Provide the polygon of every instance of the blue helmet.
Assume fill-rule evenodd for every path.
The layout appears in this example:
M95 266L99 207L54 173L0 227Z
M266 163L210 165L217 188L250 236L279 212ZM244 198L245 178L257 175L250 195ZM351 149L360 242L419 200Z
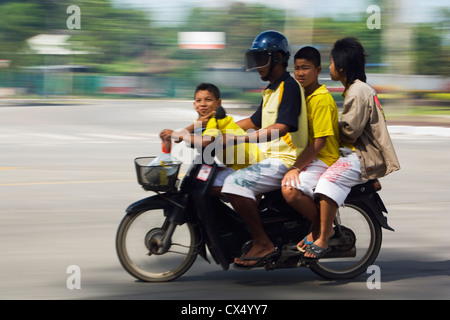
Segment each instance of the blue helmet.
M275 31L265 31L257 36L253 42L251 48L246 53L246 63L247 71L267 66L272 63L286 63L289 59L290 55L289 50L289 44L287 38L279 32ZM281 57L277 54L281 52Z

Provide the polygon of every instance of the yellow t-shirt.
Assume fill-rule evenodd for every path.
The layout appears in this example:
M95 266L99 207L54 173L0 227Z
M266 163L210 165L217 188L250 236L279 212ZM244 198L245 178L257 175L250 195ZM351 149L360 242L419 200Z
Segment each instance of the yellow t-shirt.
M263 157L257 145L253 143L244 143L232 146L223 149L216 149L216 157L225 165L235 170L238 170L261 161ZM246 135L245 131L235 123L233 117L227 115L225 118L221 119L211 118L208 122L205 130L202 134L217 138L219 136L224 134L231 135Z
M339 139L338 116L338 110L334 99L324 85L322 85L306 98L309 133L309 143L311 144L315 138L323 137L327 137L326 144L319 152L316 157L321 160L329 166L331 166L339 157Z

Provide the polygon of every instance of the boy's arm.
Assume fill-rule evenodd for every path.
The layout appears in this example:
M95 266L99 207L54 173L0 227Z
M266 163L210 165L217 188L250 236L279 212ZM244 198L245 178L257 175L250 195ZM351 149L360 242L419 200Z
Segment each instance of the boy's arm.
M292 186L293 181L295 186L300 184L299 175L304 168L313 160L324 146L325 146L327 137L319 137L314 139L313 143L306 148L300 155L290 170L286 173L281 182L281 186Z
M274 140L282 137L290 131L290 126L280 123L276 123L265 128L259 130L250 132L245 135L223 135L227 138L222 142L227 145L231 144L252 143L262 143ZM239 122L235 124L239 124Z
M192 134L186 130L182 130L178 132L169 129L165 129L160 136L163 140L165 138L170 138L174 140L179 142L184 141L188 143L189 143L195 147L205 147L214 141L214 137L205 135L206 136L196 135Z
M197 126L199 125L195 123L198 121L195 121L195 122L188 126L183 130L185 130L191 133L193 133L196 126Z
M247 118L240 120L235 123L245 131L247 131L249 129L258 129L258 127L252 122L251 118Z
M317 155L320 151L325 145L326 143L327 137L319 137L314 139L313 143L306 148L305 149L300 155L297 159L293 166L293 168L298 170L300 171L304 169L313 159L317 157Z
M275 139L280 138L287 134L290 130L290 126L285 124L279 123L275 123L265 128L261 129L248 134L246 136L242 136L245 142L255 141L256 142L266 142L271 141Z

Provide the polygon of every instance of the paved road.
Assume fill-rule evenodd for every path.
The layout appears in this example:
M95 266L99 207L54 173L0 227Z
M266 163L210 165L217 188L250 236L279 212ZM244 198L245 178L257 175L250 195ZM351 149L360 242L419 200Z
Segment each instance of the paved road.
M395 232L384 231L383 247L375 265L380 267L381 289L369 289L366 283L370 273L348 281L326 281L306 269L240 271L236 270L223 271L215 264L210 265L199 258L191 270L177 280L169 283L153 284L137 282L122 269L116 256L114 244L115 232L128 204L148 195L136 183L133 161L134 157L157 154L161 148L156 134L165 127L181 128L195 117L191 102L107 101L63 102L40 105L33 102L20 103L14 102L0 104L0 258L0 299L262 299L450 299L450 220L449 216L450 204L448 187L450 179L450 138L433 135L408 134L396 129L393 138L403 169L383 179L381 195L389 211L388 219ZM77 266L80 271L80 288L69 289L66 281L73 275L70 266Z

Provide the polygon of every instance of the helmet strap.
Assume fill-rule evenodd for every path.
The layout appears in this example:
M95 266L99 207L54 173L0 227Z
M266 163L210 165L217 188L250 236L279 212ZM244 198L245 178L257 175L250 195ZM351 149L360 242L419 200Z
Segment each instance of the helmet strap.
M262 77L261 79L264 81L268 81L277 63L277 61L276 63L272 57L270 59L270 66L269 71L266 76Z

